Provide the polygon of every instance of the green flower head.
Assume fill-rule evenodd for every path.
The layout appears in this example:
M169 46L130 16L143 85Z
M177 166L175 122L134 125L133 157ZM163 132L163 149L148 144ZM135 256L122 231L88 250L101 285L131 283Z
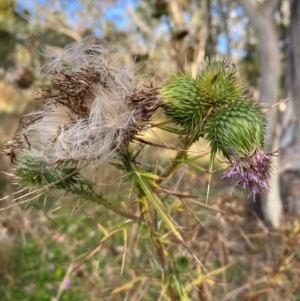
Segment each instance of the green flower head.
M164 83L160 91L162 98L162 106L164 110L167 117L171 119L174 123L179 125L183 128L187 130L187 132L193 131L202 121L205 112L199 90L199 86L196 80L189 74L179 73L179 74L172 76L170 80Z
M244 90L242 81L238 78L235 65L231 63L226 59L215 56L205 61L196 79L198 84L203 103L206 109L208 109L211 107L220 107L224 105L235 101L242 96Z
M252 153L255 148L263 148L266 129L266 116L260 105L247 97L242 100L225 105L221 108L214 110L205 123L205 130L206 138L210 143L211 148L214 153L218 151L222 153L225 157L230 158L232 155L232 149L234 149L235 155L239 158Z

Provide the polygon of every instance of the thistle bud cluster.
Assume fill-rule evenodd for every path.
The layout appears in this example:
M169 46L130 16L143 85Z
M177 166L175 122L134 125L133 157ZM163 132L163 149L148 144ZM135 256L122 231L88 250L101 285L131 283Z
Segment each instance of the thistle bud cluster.
M249 188L254 195L259 192L269 190L268 179L272 170L272 163L269 156L276 154L264 154L263 150L267 126L266 113L262 106L254 101L250 96L245 93L242 82L237 75L236 67L225 59L214 57L204 63L198 74L194 79L190 74L179 73L164 84L160 92L162 96L162 105L166 114L174 123L179 125L187 133L194 133L198 138L203 137L209 142L211 149L211 157L213 161L217 152L221 153L229 162L230 168L222 176L230 178L233 186L239 185L243 188Z

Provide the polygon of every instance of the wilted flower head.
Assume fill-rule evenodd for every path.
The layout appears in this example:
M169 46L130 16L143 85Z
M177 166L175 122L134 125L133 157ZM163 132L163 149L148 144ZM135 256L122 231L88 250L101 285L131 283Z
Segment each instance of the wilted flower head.
M234 153L234 149L231 150L233 154L229 169L223 174L222 178L227 177L231 179L231 186L240 186L244 189L248 188L254 196L260 192L269 192L270 186L269 188L268 180L271 174L272 170L272 165L271 156L277 156L278 152L266 154L262 151L258 149L255 149L252 154L239 159Z
M24 119L24 125L16 135L18 142L18 150L23 149L34 150L35 155L48 164L72 163L79 164L92 160L98 163L115 155L121 145L128 144L136 133L143 128L158 106L157 90L151 86L140 89L136 88L137 80L133 73L132 67L123 63L119 56L110 52L100 44L95 43L90 39L86 39L81 42L68 45L61 54L49 53L45 54L52 59L43 68L44 72L54 74L54 80L51 88L41 92L41 99L46 99L46 104L42 110L28 114ZM17 156L16 147L12 148L16 141L9 143L4 153Z

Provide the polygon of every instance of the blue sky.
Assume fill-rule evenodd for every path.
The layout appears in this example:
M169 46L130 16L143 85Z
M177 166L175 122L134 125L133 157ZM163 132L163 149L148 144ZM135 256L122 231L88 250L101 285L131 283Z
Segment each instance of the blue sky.
M53 1L49 0L16 0L16 10L19 12L26 8L29 12L29 14L34 15L34 6L36 2L40 5L47 7L53 11L62 11L67 12L68 16L66 23L71 27L76 27L80 20L80 13L85 11L86 9L85 5L82 5L80 0L58 0L55 6L53 6ZM106 8L104 14L105 19L114 23L118 30L125 31L130 21L129 17L125 9L124 4L135 6L137 5L138 0L115 0L113 5L105 5ZM218 38L218 50L222 53L226 53L228 41L225 34L220 34ZM95 26L95 23L88 24L93 20L84 20L86 27L92 27L96 35L101 38L102 34L100 31L100 26ZM230 37L233 40L240 39L240 35L233 30ZM244 15L243 10L240 6L237 6L235 13L238 15ZM49 12L45 9L44 15L40 12L38 17L42 20L46 17ZM159 27L166 29L166 24L163 20ZM219 10L213 9L212 15L219 14ZM98 0L97 5L107 2L105 0ZM189 19L189 16L185 17ZM240 26L244 26L242 23Z
M16 11L21 12L25 9L27 9L30 15L34 17L34 10L36 1L40 6L44 6L58 11L61 10L67 11L68 17L66 22L70 27L74 27L80 19L80 13L86 11L86 6L82 5L80 0L59 0L57 4L53 7L53 1L49 0L36 0L38 1L30 0L16 0ZM105 5L106 8L104 13L104 17L109 21L113 21L119 30L125 30L128 23L128 17L124 9L124 4L135 6L137 2L136 0L118 0L112 5ZM38 17L43 21L44 15L40 12ZM45 11L45 15L50 12ZM101 2L98 2L99 5ZM87 23L89 20L86 20ZM105 1L102 2L105 3Z

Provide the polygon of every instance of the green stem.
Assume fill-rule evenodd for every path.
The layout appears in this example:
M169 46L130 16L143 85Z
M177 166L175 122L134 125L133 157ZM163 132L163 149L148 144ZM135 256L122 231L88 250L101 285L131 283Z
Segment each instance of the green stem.
M177 154L172 163L163 174L160 179L159 179L155 182L159 185L160 184L174 172L182 162L181 160L187 156L187 152L189 148L191 145L191 139L185 138L182 144L183 144L180 151Z
M181 163L181 159L183 159L187 154L187 150L182 150L180 151L179 151L174 159L172 164L170 165L161 177L161 178L156 181L157 184L160 184L174 172L178 167Z
M187 155L187 153L191 145L198 140L199 134L200 131L201 133L201 127L198 128L200 129L196 129L191 135L187 135L183 140L182 144L181 149L177 154L173 161L173 162L167 169L164 173L159 180L156 181L157 184L160 184L173 173L182 162L182 158L183 160Z
M145 222L144 218L141 216L135 216L122 210L117 207L116 207L109 202L100 195L96 193L93 191L85 191L78 189L73 189L69 191L71 192L78 195L83 195L83 197L91 201L104 206L105 207L111 210L119 215L138 223Z

